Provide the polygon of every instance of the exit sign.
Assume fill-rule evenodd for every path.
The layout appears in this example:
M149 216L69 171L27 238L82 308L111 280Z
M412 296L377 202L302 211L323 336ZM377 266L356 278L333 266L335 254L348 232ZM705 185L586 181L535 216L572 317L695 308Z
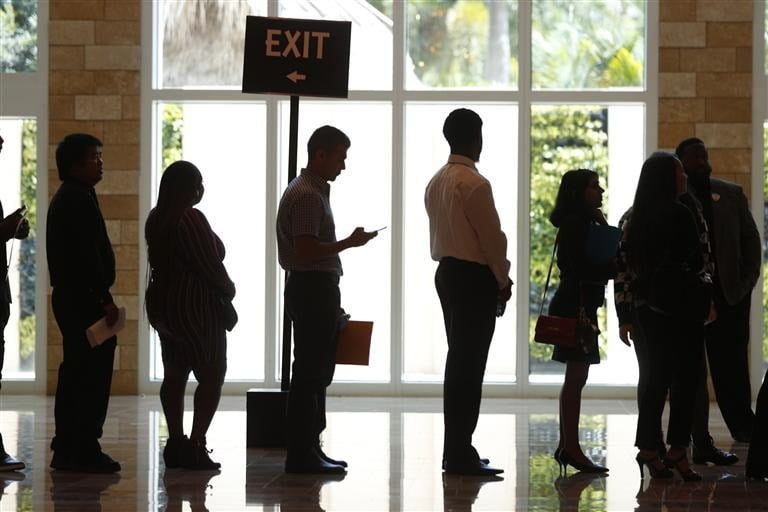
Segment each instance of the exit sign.
M242 91L246 93L270 93L303 96L348 97L349 61L351 22L247 16Z

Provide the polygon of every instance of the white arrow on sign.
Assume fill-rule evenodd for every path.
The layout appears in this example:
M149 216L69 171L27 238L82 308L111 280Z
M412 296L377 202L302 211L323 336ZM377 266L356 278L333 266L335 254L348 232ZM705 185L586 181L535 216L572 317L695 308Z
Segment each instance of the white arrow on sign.
M287 75L287 78L291 80L294 84L301 80L305 80L306 79L306 75L305 74L301 74L296 71L294 71Z

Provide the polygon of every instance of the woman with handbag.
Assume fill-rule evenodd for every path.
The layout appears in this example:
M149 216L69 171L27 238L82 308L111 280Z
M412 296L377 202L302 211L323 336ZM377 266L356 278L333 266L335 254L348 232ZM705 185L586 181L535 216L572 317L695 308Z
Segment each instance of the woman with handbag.
M225 252L224 245L212 229L203 213L193 207L202 199L204 191L200 171L190 162L176 161L164 171L160 184L157 206L150 211L145 227L149 264L149 271L145 302L149 321L159 334L164 372L160 395L169 435L163 454L166 468L182 467L188 469L215 470L221 465L211 460L206 445L205 436L219 402L226 369L226 331L232 329L238 318L231 302L235 294L235 287L223 264ZM184 391L191 371L199 383L194 396L194 417L190 439L183 433Z
M615 262L597 263L590 260L587 255L587 240L590 224L607 224L601 210L603 189L600 185L597 173L587 168L567 171L562 177L553 211L550 216L550 222L559 229L557 237L557 263L560 270L560 282L549 307L548 313L553 316L577 319L578 343L574 348L555 345L552 359L566 364L565 377L560 396L560 441L554 456L561 467L570 465L580 471L598 473L607 472L608 468L593 463L583 452L579 444L578 433L582 390L587 380L590 365L599 363L600 359L597 343L597 309L603 305L607 280L614 277L616 269Z
M637 306L636 317L645 339L647 373L651 375L639 400L636 442L639 452L636 458L642 476L645 465L653 478L672 478L670 467L676 469L685 481L697 481L702 477L690 468L686 453L690 439L697 384L697 374L703 353L703 326L710 311L711 295L711 282L707 274L697 227L692 213L679 199L686 189L687 179L680 161L672 153L656 152L645 161L639 179L630 217L626 226L626 250L627 268L632 277L632 290ZM658 452L658 430L667 395L673 385L677 396L671 401L667 437L668 450L662 461Z

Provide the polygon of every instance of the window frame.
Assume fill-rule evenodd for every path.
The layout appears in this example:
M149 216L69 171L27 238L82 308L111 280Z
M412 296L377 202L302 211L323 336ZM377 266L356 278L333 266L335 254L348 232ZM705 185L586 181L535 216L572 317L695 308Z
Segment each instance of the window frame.
M371 395L440 396L442 392L442 383L403 382L403 313L402 309L404 184L403 175L404 162L405 106L410 102L494 103L516 103L518 107L518 227L519 239L515 249L518 263L515 276L514 305L507 310L516 316L516 379L514 383L486 384L484 395L499 397L554 397L560 392L561 384L533 384L529 382L528 330L529 290L528 274L530 251L528 211L530 206L530 145L531 105L545 103L590 104L641 104L645 106L645 155L656 149L658 137L658 57L659 5L655 2L646 2L646 43L644 69L645 81L643 90L592 90L578 91L532 90L531 85L531 4L524 1L518 4L519 62L519 81L517 90L408 90L405 83L406 21L406 2L393 2L393 82L391 91L350 91L348 100L391 102L392 108L392 160L391 277L390 298L391 318L390 379L389 383L347 382L334 383L329 390L332 394ZM155 163L158 157L153 130L155 123L153 104L158 101L242 101L255 99L233 90L186 90L157 88L158 65L154 58L158 53L158 3L142 4L142 69L151 71L142 74L141 156L140 209L139 221L142 226L151 207ZM266 180L267 196L265 203L266 242L265 267L265 340L275 340L265 344L265 380L258 382L225 382L224 393L239 394L253 387L274 389L280 386L277 372L282 321L281 284L282 276L277 264L276 243L272 236L280 194L278 173L268 173ZM259 99L265 101L267 109L267 169L279 169L278 140L278 102L287 100L285 96L263 95ZM158 392L160 383L149 379L150 364L149 327L145 315L139 315L139 392ZM606 398L630 398L634 396L634 384L588 386L584 396ZM140 236L140 276L146 275L145 241ZM278 16L278 0L268 0L268 16ZM327 101L313 97L311 101Z

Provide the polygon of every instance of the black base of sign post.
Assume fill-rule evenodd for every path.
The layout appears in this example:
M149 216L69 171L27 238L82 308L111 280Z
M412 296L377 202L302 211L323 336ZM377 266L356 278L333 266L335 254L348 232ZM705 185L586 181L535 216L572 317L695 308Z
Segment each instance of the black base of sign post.
M246 432L246 448L280 448L286 446L286 410L288 391L261 389L251 389L247 391L246 414L247 427Z

